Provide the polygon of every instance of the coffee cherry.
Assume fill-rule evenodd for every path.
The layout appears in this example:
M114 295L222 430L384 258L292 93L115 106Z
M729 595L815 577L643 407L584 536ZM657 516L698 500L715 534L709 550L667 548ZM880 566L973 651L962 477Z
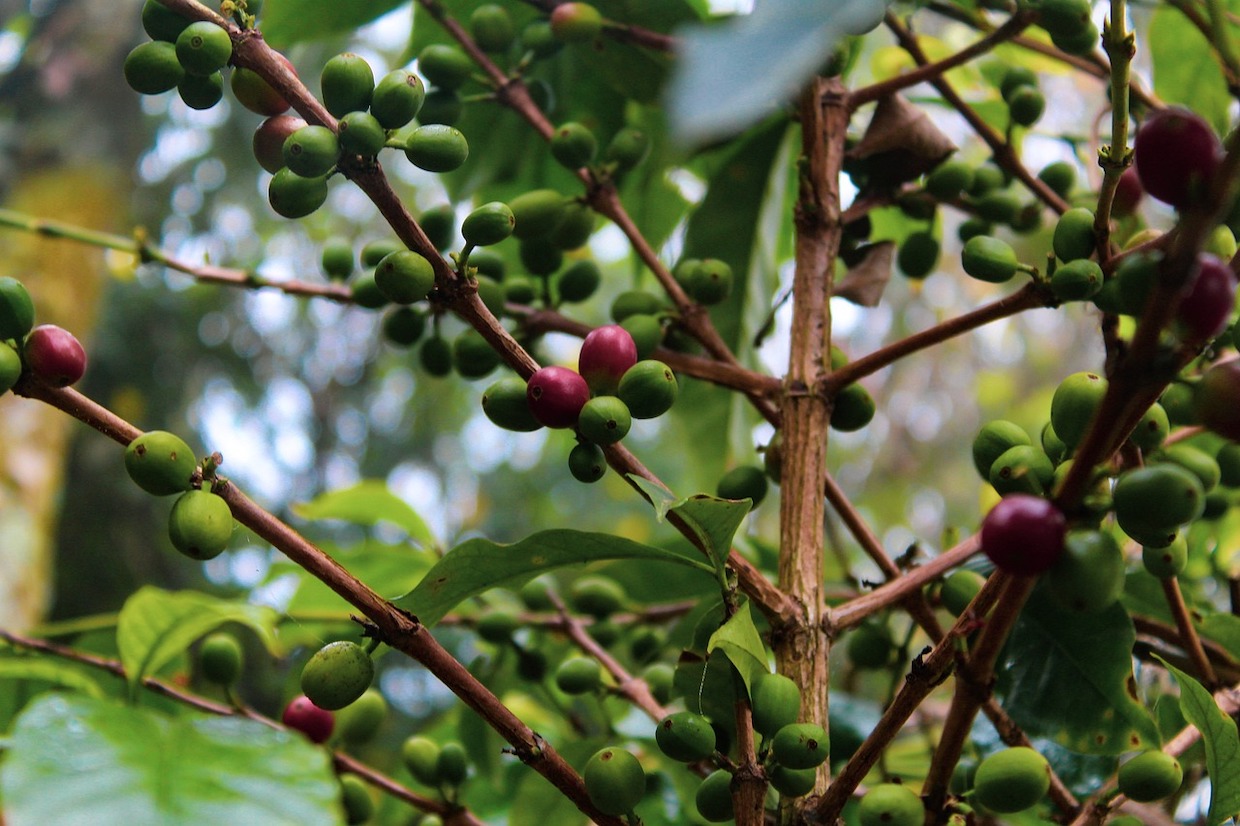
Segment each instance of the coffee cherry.
M336 134L326 127L315 125L310 125L297 130L286 140L282 148L285 166L292 172L304 178L313 178L325 175L332 170L341 151Z
M691 296L700 303L709 306L718 304L725 300L731 292L733 281L733 272L728 264L718 259L708 258L700 262L688 289Z
M1160 452L1156 459L1160 462L1172 462L1187 470L1197 477L1206 493L1210 493L1219 484L1221 477L1221 469L1214 456L1191 444L1177 443Z
M376 267L374 276L376 285L388 299L395 303L405 305L425 299L434 285L435 277L433 266L426 258L414 251L405 249L392 252L385 256Z
M813 790L816 782L817 772L816 768L796 770L777 764L770 767L767 772L772 787L782 796L795 798L808 794Z
M589 128L579 122L566 122L557 127L550 140L550 149L553 156L560 164L572 171L592 163L597 152L597 139Z
M463 101L458 93L452 89L437 88L428 91L422 106L416 117L418 123L424 125L452 125L459 121L463 113Z
M569 604L578 612L589 615L597 619L603 619L621 610L627 600L627 596L621 585L613 579L602 576L584 576L574 581L569 592Z
M1106 392L1107 380L1098 374L1087 372L1077 372L1065 378L1056 389L1052 399L1050 419L1055 432L1068 447L1075 448L1085 436L1097 408Z
M337 281L346 280L355 270L355 257L352 244L342 239L333 238L326 242L321 249L320 258L320 263L324 272L330 279Z
M462 377L476 379L485 377L501 364L501 357L477 330L471 328L462 332L452 343L452 362L455 369Z
M150 431L139 436L128 445L125 454L125 468L135 483L145 491L158 496L169 495L189 490L191 486L191 477L197 468L197 462L193 452L187 444L176 435L166 431Z
M204 490L191 490L179 495L170 512L168 528L169 538L176 549L191 559L208 560L217 556L226 548L231 537L233 526L232 514L226 502L219 496Z
M202 76L210 75L225 67L232 55L232 41L227 31L213 23L205 21L197 21L189 24L176 39L175 46L176 56L187 74Z
M1022 86L1013 93L1007 100L1010 116L1013 123L1026 127L1031 126L1039 120L1045 110L1046 101L1043 95L1037 88L1030 86Z
M1228 326L1235 305L1236 277L1229 265L1209 253L1201 253L1197 259L1197 267L1183 291L1176 312L1176 323L1186 339L1192 342L1203 342L1216 336Z
M328 193L327 176L311 177L299 176L290 169L284 168L277 171L268 186L268 200L273 210L283 217L292 219L301 218L311 214L325 203Z
M578 429L583 437L594 444L607 445L621 441L628 433L631 427L631 415L626 405L618 397L605 395L592 398L585 403L581 409L577 424Z
M406 70L395 70L387 74L375 85L369 105L370 113L384 129L398 129L405 126L417 116L423 105L426 98L426 89L421 79L415 74Z
M338 715L339 733L342 740L351 745L366 743L373 739L387 715L388 705L382 694L373 688L369 688L356 700L344 708Z
M299 695L286 706L282 714L282 722L286 726L302 733L315 743L324 743L329 739L334 727L334 716L332 712L318 707L306 695Z
M819 725L812 723L793 723L779 729L772 740L772 755L780 764L795 769L806 769L813 768L825 762L828 756L829 743L825 730Z
M496 425L507 430L519 432L531 432L540 428L540 424L533 416L527 401L526 382L515 376L508 376L497 381L484 392L481 402L485 415Z
M518 249L518 255L522 265L529 274L539 276L549 276L559 270L563 264L564 258L563 251L558 247L547 237L524 239L520 242Z
M1121 174L1115 193L1112 206L1112 215L1119 217L1126 217L1135 214L1144 194L1144 190L1135 167L1129 167Z
M146 0L141 11L141 20L144 31L154 40L174 43L182 31L188 26L191 21L180 14L170 9L158 0Z
M708 822L723 822L731 820L734 815L733 801L731 791L732 773L721 769L713 772L702 781L695 794L695 805L700 816Z
M1021 208L1021 204L1018 198L1013 193L1006 191L990 192L977 198L973 204L978 216L992 223L1009 224L1016 220Z
M1050 282L1051 290L1060 301L1086 300L1097 294L1104 284L1104 277L1101 267L1095 262L1083 257L1058 266L1052 275Z
M602 277L601 272L597 264L591 260L580 260L572 263L559 274L555 280L559 301L573 303L584 301L594 295L601 283Z
M646 776L638 760L629 752L620 748L610 747L596 752L587 762L582 773L587 792L592 803L605 814L621 817L631 812L645 794Z
M477 622L476 629L480 637L485 641L496 644L506 644L512 641L513 634L520 626L520 621L516 613L506 610L493 610L483 615Z
M1017 493L1005 497L991 509L983 521L981 529L981 547L986 556L1001 570L1017 576L1034 576L1050 568L1062 553L1065 539L1065 519L1063 514L1052 502L1032 495Z
M365 649L353 642L341 640L329 643L314 654L303 668L300 682L302 690L316 706L329 710L336 710L344 707L355 701L371 684L374 674L374 664Z
M945 578L939 592L939 599L943 606L954 615L958 616L965 611L987 580L980 574L974 571L966 569L958 569Z
M915 280L924 279L934 271L940 254L940 243L931 233L919 231L910 234L900 245L897 254L897 264L905 276Z
M564 218L568 201L559 192L549 189L540 189L523 193L510 200L509 205L515 217L516 222L513 233L519 239L528 239L549 235Z
M324 65L320 75L320 82L323 104L334 117L339 118L352 111L366 111L370 105L375 86L373 72L366 60L358 55L350 53L343 53L330 58Z
M435 86L440 88L454 90L461 86L470 76L474 69L474 62L464 51L455 46L444 44L433 44L425 47L418 55L418 68L422 75Z
M440 173L452 171L460 167L468 157L469 152L468 143L463 133L453 127L440 124L419 126L408 135L405 147L405 153L410 162L422 169L432 172Z
M261 167L267 171L274 174L284 167L283 146L286 140L294 133L308 124L301 118L287 115L280 115L268 119L258 127L253 137L252 146L253 152Z
M1154 197L1181 210L1198 201L1215 176L1222 153L1221 143L1205 119L1185 109L1172 107L1152 114L1137 132L1134 144L1134 163L1142 188Z
M1215 459L1220 471L1220 484L1228 488L1234 488L1240 486L1240 445L1233 442L1225 442L1217 451Z
M567 2L556 6L550 17L550 25L553 35L559 40L566 43L582 43L594 40L601 33L603 22L602 16L596 8L586 2Z
M436 773L440 782L452 786L458 786L466 780L468 775L468 756L461 743L450 741L443 744L440 748L436 768Z
M764 736L772 736L785 726L796 722L800 714L801 704L800 689L792 679L780 674L762 672L754 681L751 687L751 704L754 729Z
M1159 463L1124 471L1117 480L1113 492L1114 507L1119 526L1130 536L1146 544L1158 544L1157 538L1174 533L1178 527L1199 517L1204 509L1204 489L1196 475L1173 463Z
M1094 530L1073 530L1066 535L1063 553L1047 573L1048 586L1051 594L1059 603L1070 611L1082 614L1093 614L1101 612L1116 602L1122 594L1126 569L1124 557L1119 545L1109 532Z
M1009 449L999 456L992 465L987 477L989 482L1001 496L1011 493L1026 493L1040 495L1049 490L1054 472L1054 468L1049 458L1040 448L1029 445L1019 445Z
M22 370L21 358L15 349L6 342L0 341L0 394L6 393L14 387L20 378Z
M920 826L925 820L925 811L921 798L909 788L901 784L886 783L873 786L861 800L858 812L861 826Z
M1049 421L1044 424L1040 434L1040 443L1044 451L1053 464L1058 465L1066 459L1068 452L1067 447L1055 432Z
M881 669L889 665L896 648L888 629L882 623L862 623L847 638L846 653L853 666L860 669Z
M411 736L404 741L401 750L402 761L412 776L419 782L428 786L435 786L439 784L438 767L440 747L435 741L423 736Z
M1049 790L1050 768L1045 758L1031 748L1025 747L1006 748L988 756L979 764L974 783L974 795L977 801L990 810L1002 814L1014 813L1033 807Z
M630 316L638 314L656 315L664 311L663 301L657 296L651 293L639 290L621 292L613 301L610 308L610 314L615 323L622 323Z
M646 668L640 675L646 682L653 696L658 703L665 705L671 701L674 684L675 669L667 663L654 663Z
M646 360L638 362L622 376L616 394L628 407L633 418L646 419L658 417L668 411L674 402L678 391L678 384L674 373L662 362L655 360Z
M533 20L523 28L520 35L520 43L522 48L533 55L537 59L547 58L559 51L563 44L553 34L549 20Z
M338 140L341 151L353 155L368 157L375 157L386 144L386 134L384 128L371 114L361 111L354 111L346 114L338 122L339 133Z
M578 370L593 394L609 394L615 392L624 374L637 363L636 345L628 331L619 325L612 324L599 327L591 331L584 339L578 359Z
M959 198L963 192L967 190L972 183L973 169L971 165L959 160L949 160L940 164L925 177L925 189L939 201L950 201Z
M516 38L516 25L511 15L505 7L489 3L480 6L471 13L469 21L471 34L479 47L488 52L499 53L506 51Z
M688 763L709 758L714 753L716 746L716 734L708 719L698 714L688 711L682 711L668 715L658 724L655 734L656 741L661 751L671 759Z
M475 209L465 218L461 229L462 235L466 242L474 246L487 246L499 243L511 235L515 224L515 219L511 210L506 204L497 201L485 204Z
M751 500L751 509L756 508L766 495L768 484L764 470L758 466L750 465L743 465L732 469L721 478L717 484L716 495L724 499L738 500L747 498Z
M84 374L87 364L86 354L81 344L73 334L56 325L45 324L34 328L26 337L23 346L23 361L30 372L41 381L53 387L67 387L77 382Z
M219 71L206 76L186 75L177 86L178 95L188 108L198 110L206 110L212 108L222 100L223 94L223 78Z
M1158 750L1149 750L1139 754L1121 765L1118 772L1117 783L1119 791L1132 800L1138 802L1152 802L1168 797L1179 789L1183 781L1183 770L1179 762L1171 755Z
M527 394L530 408L535 418L545 426L552 428L566 428L574 425L583 406L589 398L589 388L584 378L574 371L558 366L542 367L532 375L527 384Z
M1073 164L1063 161L1058 161L1047 165L1038 174L1038 178L1044 182L1049 188L1061 197L1065 198L1069 196L1076 183L1076 169Z
M380 290L375 281L375 273L372 269L358 275L352 282L351 287L353 303L359 307L374 310L382 309L391 303L387 296Z
M876 405L873 398L865 387L859 383L852 383L840 389L834 400L829 423L832 429L842 432L854 432L863 428L871 422L876 412Z
M591 483L599 481L606 474L607 466L605 456L601 448L592 443L583 442L574 446L569 455L568 460L569 469L574 478L584 483Z
M1028 445L1032 443L1028 435L1023 428L1016 424L1005 420L994 420L984 425L975 438L972 445L972 456L974 465L983 479L988 479L990 469L997 458L1010 448L1020 445Z
M533 279L525 276L512 276L504 281L503 286L506 302L524 305L531 305L538 299L540 292Z
M1193 390L1192 399L1192 409L1196 418L1209 430L1234 441L1240 441L1240 361L1234 360L1216 364L1206 371Z
M435 335L423 343L419 351L419 361L424 370L430 375L436 377L444 377L452 372L452 353L451 346L439 335Z
M565 694L574 695L586 694L597 690L602 684L602 671L598 661L589 657L573 657L564 661L557 669L554 677L557 685Z
M650 140L648 135L645 131L635 127L624 127L616 132L604 153L604 160L615 164L618 171L625 171L633 168L643 161L649 153L650 147Z
M21 341L33 327L34 313L33 302L24 285L17 279L6 276L0 278L0 339L11 339Z
M978 235L967 240L962 251L962 266L966 273L976 279L992 283L1002 283L1011 279L1016 273L1019 263L1015 252L1009 244L997 238L986 235Z
M237 67L232 70L229 82L234 97L248 110L264 116L274 116L282 114L288 110L289 102L260 75L255 71L241 67ZM292 68L285 59L285 64Z
M1094 213L1085 207L1071 208L1061 216L1054 230L1053 243L1055 254L1062 261L1070 261L1082 258L1087 258L1093 253L1096 243L1094 232Z
M234 684L240 676L243 662L243 653L241 645L233 635L225 632L218 632L205 637L198 650L198 658L201 675L209 682L226 687Z
M363 781L355 775L347 774L340 777L342 802L345 813L345 823L351 825L364 823L373 817L375 807L369 791Z
M123 71L126 82L135 92L145 95L159 94L175 88L185 76L185 70L177 59L176 50L173 44L161 41L153 41L136 46L127 56L124 62Z

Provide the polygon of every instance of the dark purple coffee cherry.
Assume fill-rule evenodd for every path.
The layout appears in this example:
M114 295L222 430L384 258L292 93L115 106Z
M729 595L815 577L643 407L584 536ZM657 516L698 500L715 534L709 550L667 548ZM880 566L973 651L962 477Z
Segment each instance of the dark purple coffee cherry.
M1196 273L1192 275L1182 294L1176 313L1176 320L1186 339L1192 342L1203 342L1215 337L1227 327L1235 305L1236 277L1229 265L1211 254L1203 253L1198 256Z
M1035 496L1017 493L1005 497L991 509L983 521L981 532L981 546L984 553L1000 570L1019 576L1034 576L1050 568L1063 552L1067 522L1062 512L1051 501Z
M287 115L279 115L265 120L254 133L252 144L253 153L263 169L273 174L283 168L285 164L283 153L283 145L291 135L307 125L303 118Z
M54 387L67 387L77 382L84 374L87 364L87 358L83 347L73 334L56 325L46 324L34 328L26 337L23 347L23 360L28 370L40 380Z
M320 708L304 695L299 695L286 706L282 714L282 722L290 728L300 732L315 743L325 743L330 737L335 724L334 715L331 711Z
M1149 117L1136 134L1134 146L1134 163L1142 188L1154 197L1181 210L1200 200L1201 195L1214 179L1222 154L1221 144L1216 134L1205 120L1189 110L1174 107L1159 111Z
M1124 171L1119 180L1115 193L1112 205L1112 215L1119 217L1126 217L1135 213L1145 192L1135 167L1129 167Z
M535 418L547 428L568 428L575 424L582 408L590 397L589 386L581 375L567 368L556 366L539 368L530 378L527 384L527 394L530 408Z
M591 331L584 339L579 356L578 370L593 394L614 394L624 374L637 363L636 344L628 331L618 324L600 326Z

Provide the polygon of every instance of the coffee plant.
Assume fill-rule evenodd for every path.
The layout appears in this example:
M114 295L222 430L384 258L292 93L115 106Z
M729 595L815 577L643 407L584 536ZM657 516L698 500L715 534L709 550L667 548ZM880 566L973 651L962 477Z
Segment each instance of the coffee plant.
M63 219L72 191L35 212L0 209L6 238L103 251L118 279L104 298L119 317L76 335L62 307L96 300L46 263L0 277L0 378L6 422L43 410L86 426L62 496L63 589L51 614L0 628L0 819L3 823L474 824L1221 824L1240 815L1240 342L1238 338L1240 15L1224 0L758 0L747 13L702 0L380 0L151 0L108 5L111 24L134 34L104 71L125 89L142 132L147 228L116 234ZM36 6L2 33L0 79L47 46ZM159 550L111 602L89 598L131 560L126 535ZM235 410L246 397L267 399L267 431L243 437ZM33 530L6 516L5 545ZM198 399L188 420L176 394Z

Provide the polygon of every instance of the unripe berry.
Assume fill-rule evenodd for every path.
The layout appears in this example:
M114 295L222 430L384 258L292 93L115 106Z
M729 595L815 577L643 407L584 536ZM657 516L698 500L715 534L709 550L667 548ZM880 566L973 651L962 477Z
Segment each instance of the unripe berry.
M451 126L440 124L418 126L406 137L405 154L409 161L419 168L432 172L441 173L455 170L463 164L469 155L468 143L463 133Z
M0 341L0 394L6 393L14 387L20 378L22 370L21 358L15 349L6 342Z
M574 446L568 457L568 465L571 473L575 479L584 483L591 483L599 481L606 473L607 463L602 449L595 444L588 442L583 442Z
M590 657L574 657L566 660L558 667L555 673L555 681L560 690L569 695L578 695L596 691L602 684L602 671L598 661Z
M586 259L574 262L558 274L555 280L559 301L569 303L575 303L584 301L594 295L601 283L602 277L600 269L594 261Z
M762 672L753 682L751 689L751 704L754 729L764 736L772 736L785 726L796 722L800 714L801 698L799 687L792 679L780 674Z
M23 360L28 370L41 381L53 387L67 387L77 382L84 374L87 364L87 357L83 347L73 334L56 325L46 324L34 328L27 336L23 345Z
M353 155L359 155L363 157L374 157L384 148L386 141L386 132L377 119L367 112L355 111L345 114L338 122L338 140L341 151Z
M506 51L516 37L516 26L508 9L498 4L484 4L473 11L470 16L470 29L475 41L484 51L496 53Z
M320 80L323 102L325 107L334 117L339 118L352 111L366 111L370 105L374 89L374 78L372 69L363 57L350 53L343 53L330 58L322 69Z
M464 102L454 89L436 88L428 91L421 107L416 117L418 123L424 125L452 125L459 121L463 113Z
M1083 207L1071 208L1061 216L1055 228L1053 236L1053 245L1056 256L1062 261L1070 261L1091 256L1096 244L1093 225L1095 217L1092 211Z
M21 341L33 327L34 309L32 300L24 285L14 277L0 277L0 339L11 339Z
M1195 113L1179 108L1168 108L1152 114L1137 132L1134 144L1134 164L1143 189L1154 197L1179 209L1196 202L1215 177L1222 154L1221 144L1210 125Z
M253 70L241 67L237 67L232 70L229 81L234 97L247 109L258 114L270 117L282 114L289 109L289 102L260 75ZM285 64L291 69L291 64L281 56Z
M272 174L284 167L283 146L286 140L294 133L308 124L301 118L287 115L279 115L265 120L254 133L252 144L253 152L261 167Z
M986 235L978 235L967 240L962 251L962 266L966 273L976 279L992 283L1002 283L1011 279L1016 273L1019 263L1015 252L1010 245L1000 239Z
M440 749L436 767L436 771L440 782L453 786L458 786L467 779L469 769L468 756L461 743L450 741L443 744Z
M202 76L210 75L225 67L232 55L232 41L227 31L213 23L205 21L198 21L189 24L177 38L175 46L177 58L188 74Z
M645 131L635 127L624 127L614 135L604 154L604 160L616 164L618 170L623 171L633 168L641 162L648 155L650 148L650 139Z
M468 328L455 338L452 344L452 362L454 367L462 377L474 379L486 377L502 362L500 356L485 338L476 329Z
M468 79L474 68L474 63L466 53L456 46L445 44L433 44L425 47L418 55L418 69L434 86L445 89L456 89Z
M515 224L515 218L511 209L504 203L496 201L484 204L471 212L462 223L461 233L466 242L475 246L488 246L499 243L511 235Z
M1183 781L1183 770L1179 762L1171 755L1158 750L1149 750L1137 755L1120 766L1117 779L1118 790L1132 800L1139 802L1152 802L1168 797L1178 790Z
M549 189L540 189L523 193L513 198L508 202L516 221L513 233L518 239L526 239L549 235L564 218L568 199L555 190Z
M311 657L304 667L301 676L301 689L316 706L329 710L340 709L355 701L369 687L374 675L374 666L369 654L360 646L350 641L335 641L324 646Z
M177 86L178 95L188 108L198 110L207 110L219 103L223 96L223 81L222 74L218 71L207 76L186 75Z
M978 802L992 811L1004 814L1019 812L1034 806L1048 792L1050 781L1050 768L1045 758L1031 748L1023 747L1014 747L997 752L987 757L979 764L974 782L974 794Z
M574 581L569 592L569 602L575 610L602 620L622 609L627 598L624 590L614 579L601 576L585 576Z
M141 19L144 31L154 40L174 43L179 35L192 21L179 13L170 9L158 0L146 0L141 11Z
M580 410L577 426L580 433L587 440L598 445L608 445L621 441L628 433L631 427L631 415L626 405L618 397L605 395L595 397L587 401Z
M398 250L387 255L380 261L375 270L375 283L388 299L398 304L409 304L426 298L435 283L435 276L432 264L422 255L411 250Z
M284 167L276 172L268 186L268 201L274 211L283 217L291 219L301 218L311 214L325 203L328 193L327 176L311 177L303 177Z
M674 374L668 366L658 360L647 360L638 362L622 375L616 394L628 407L633 418L645 419L658 417L668 411L674 402L678 391L678 383Z
M1050 284L1053 293L1060 301L1085 300L1091 298L1102 289L1104 282L1104 275L1100 266L1095 262L1084 258L1080 258L1058 266L1052 275Z
M369 688L356 700L347 706L338 714L339 732L341 739L350 744L359 744L371 741L387 715L388 705L382 694L373 688Z
M508 376L497 381L486 390L481 401L484 413L494 424L507 430L519 432L531 432L540 428L541 424L534 417L528 404L526 382L515 376Z
M573 202L566 206L563 218L553 231L549 234L548 239L558 249L566 251L579 249L588 242L595 228L595 214L585 203Z
M860 826L920 826L925 820L925 810L920 797L908 787L900 784L887 783L873 786L862 799L859 808Z
M1032 495L1016 493L1005 497L984 518L981 530L981 546L983 551L1000 570L1019 576L1034 576L1050 568L1063 551L1066 524L1063 513L1050 501Z
M335 166L340 150L336 134L324 126L311 125L299 129L286 140L282 149L285 166L294 173L306 179L326 175Z
M659 722L655 734L657 744L662 752L672 759L682 762L692 762L710 757L714 752L716 745L716 734L708 719L691 711L682 711L668 715Z
M1047 165L1038 174L1038 178L1059 195L1065 199L1069 196L1076 182L1076 169L1073 164L1063 161L1058 161Z
M318 707L306 695L299 695L286 706L282 714L282 722L290 728L301 732L315 743L324 743L330 738L334 725L334 716L332 712Z
M756 465L743 465L732 469L721 478L717 485L716 495L725 499L751 499L751 509L756 508L766 495L768 484L764 470Z
M795 769L804 769L813 768L825 762L828 756L829 744L826 732L821 726L813 723L795 723L784 726L777 731L772 741L772 754L780 764Z
M126 470L135 483L145 491L158 496L169 495L189 490L191 486L191 477L198 466L193 452L187 444L174 434L164 431L150 431L139 436L127 446L124 459Z
M566 428L575 425L581 409L590 397L589 388L585 380L577 373L567 368L556 366L542 367L532 375L527 384L527 395L531 411L536 419L546 427L555 428Z
M603 20L599 11L590 4L583 2L567 2L559 5L554 9L550 17L551 31L558 40L568 43L581 43L591 41L601 33Z
M1096 410L1105 395L1108 383L1101 375L1089 372L1077 372L1065 378L1056 389L1052 398L1050 418L1054 431L1069 448L1075 448L1085 436Z
M185 70L177 59L176 50L173 44L161 41L155 41L142 44L134 48L127 56L124 62L123 71L126 82L134 91L144 95L153 95L165 92L175 88L185 76Z
M414 778L423 785L434 786L438 784L438 764L440 748L436 742L426 737L420 736L412 736L405 740L402 745L401 754L404 764Z
M243 660L243 652L240 644L234 636L225 632L218 632L210 635L204 639L199 648L198 655L201 674L207 681L223 686L231 686L236 682L241 672Z
M550 141L550 149L553 156L561 165L574 170L587 165L593 161L597 151L597 139L589 128L579 122L567 122L557 127Z
M345 813L345 822L351 826L367 822L373 816L375 807L374 802L366 785L360 778L352 774L346 774L340 778L342 794L342 802Z
M631 812L645 794L645 774L638 760L628 751L617 748L605 748L595 753L587 762L582 773L587 792L591 801L600 811L613 816L622 816Z
M1063 553L1047 573L1049 591L1056 600L1070 611L1082 614L1092 614L1101 612L1115 603L1123 592L1126 569L1124 557L1119 545L1109 532L1095 530L1074 530L1067 534Z
M720 769L713 772L704 779L695 794L695 804L700 816L709 822L724 822L732 819L734 815L734 804L731 791L732 774L726 770Z
M232 534L233 520L229 505L219 496L204 490L190 490L178 497L169 515L168 531L170 540L176 549L192 559L207 560L218 556L227 546Z
M415 74L406 70L396 70L385 75L375 86L370 103L370 112L384 129L398 129L409 123L419 113L426 99L426 89L421 79Z

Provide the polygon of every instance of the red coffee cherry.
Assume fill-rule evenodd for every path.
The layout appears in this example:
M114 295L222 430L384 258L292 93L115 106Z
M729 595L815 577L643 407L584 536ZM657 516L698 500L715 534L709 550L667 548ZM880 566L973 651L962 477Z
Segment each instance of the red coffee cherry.
M1177 320L1187 339L1196 342L1203 342L1216 336L1226 328L1235 305L1236 276L1225 262L1210 254L1204 253L1198 256L1198 270L1186 286L1177 309Z
M1120 177L1113 200L1112 209L1112 214L1119 217L1131 215L1136 212L1144 193L1138 173L1134 167L1128 167Z
M1147 193L1181 210L1200 198L1201 194L1213 179L1222 155L1220 141L1208 123L1198 115L1182 108L1169 108L1154 114L1138 130L1134 145L1134 163L1141 184Z
M330 737L334 726L334 713L317 707L304 695L299 695L288 704L282 713L282 722L290 728L302 732L314 743L325 743Z
M1002 571L1020 576L1034 576L1050 568L1063 552L1066 527L1064 514L1050 501L1033 495L1016 493L1003 498L984 518L981 530L981 546L984 553Z
M23 351L25 364L30 371L47 384L57 387L66 387L75 383L81 378L85 371L87 360L83 347L73 334L55 325L45 324L34 328L26 338Z
M585 336L579 356L578 369L594 394L614 394L624 373L637 362L637 349L633 338L627 330L618 324L600 326Z
M582 376L566 367L550 366L537 370L527 383L527 396L531 412L540 423L549 428L567 428L575 424L581 409L590 397L589 387Z
M307 125L303 119L289 115L279 115L267 119L258 128L253 137L252 145L253 153L262 168L273 174L285 166L283 146L290 135Z
M1206 372L1195 388L1193 398L1193 410L1200 423L1212 431L1234 441L1240 441L1240 359L1214 365Z

